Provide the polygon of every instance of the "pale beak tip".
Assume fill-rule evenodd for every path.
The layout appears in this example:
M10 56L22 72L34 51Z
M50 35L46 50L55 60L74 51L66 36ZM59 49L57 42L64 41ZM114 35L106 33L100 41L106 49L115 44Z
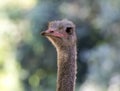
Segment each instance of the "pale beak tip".
M39 33L44 36L45 34L44 30L43 32Z

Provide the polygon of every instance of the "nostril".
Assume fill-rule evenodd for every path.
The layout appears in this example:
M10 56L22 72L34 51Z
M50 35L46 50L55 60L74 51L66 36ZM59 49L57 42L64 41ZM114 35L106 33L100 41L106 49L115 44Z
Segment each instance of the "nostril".
M50 33L54 33L53 29L52 31L51 29Z

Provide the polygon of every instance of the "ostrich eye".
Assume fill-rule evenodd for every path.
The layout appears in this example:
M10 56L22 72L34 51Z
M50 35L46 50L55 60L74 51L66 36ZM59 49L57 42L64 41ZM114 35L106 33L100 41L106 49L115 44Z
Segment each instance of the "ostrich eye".
M65 31L67 32L65 33L72 34L72 27L67 27Z

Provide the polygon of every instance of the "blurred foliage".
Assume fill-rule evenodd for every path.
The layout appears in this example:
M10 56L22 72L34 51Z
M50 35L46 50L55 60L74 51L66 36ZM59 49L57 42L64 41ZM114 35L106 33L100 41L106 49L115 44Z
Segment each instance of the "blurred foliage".
M71 0L67 1L59 0L17 0L5 0L0 2L0 90L3 91L55 91L56 87L56 73L57 69L56 62L56 53L55 49L47 39L40 36L40 32L46 30L49 21L62 19L66 18L72 21L76 24L76 27L78 39L77 46L78 44L78 67L77 78L76 91L120 91L120 55L119 57L120 51L120 0Z

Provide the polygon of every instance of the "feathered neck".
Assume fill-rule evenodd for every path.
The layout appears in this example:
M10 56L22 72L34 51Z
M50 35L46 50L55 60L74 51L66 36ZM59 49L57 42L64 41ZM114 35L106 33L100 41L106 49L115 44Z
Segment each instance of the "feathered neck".
M57 61L58 59L57 64L58 68L57 75L58 75L57 80L57 91L74 91L76 78L76 71L77 67L76 60L76 46L69 46L69 47L57 49L57 54L58 58Z

